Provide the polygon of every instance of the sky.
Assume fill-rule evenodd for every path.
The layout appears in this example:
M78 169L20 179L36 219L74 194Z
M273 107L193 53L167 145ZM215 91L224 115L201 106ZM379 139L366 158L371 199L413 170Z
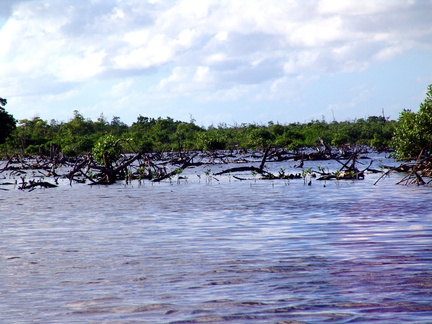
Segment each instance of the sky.
M69 121L76 111L94 121L103 116L110 122L114 116L130 126L140 116L155 118L167 117L186 122L193 120L200 126L234 125L245 123L266 124L271 121L277 123L308 122L312 120L343 121L382 115L396 120L403 109L417 110L432 79L432 0L177 0L0 0L0 97L8 99L6 110L19 120L39 117L45 120Z

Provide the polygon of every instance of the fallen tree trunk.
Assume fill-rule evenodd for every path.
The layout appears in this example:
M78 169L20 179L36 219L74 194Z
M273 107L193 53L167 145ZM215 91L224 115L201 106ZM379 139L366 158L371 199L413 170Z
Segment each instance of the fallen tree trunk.
M239 172L243 172L247 171L256 172L263 175L269 175L270 173L265 171L260 168L255 167L251 166L247 166L249 167L236 167L224 170L213 175L220 175L228 173Z
M151 180L154 182L159 182L165 179L170 178L175 175L182 173L185 168L195 165L196 163L191 162L193 159L197 154L195 154L182 164L182 166L168 173L164 174L163 174L157 178Z
M59 186L48 182L40 181L36 181L38 182L30 182L19 187L19 189L25 190L26 189L31 189L36 187L49 188L54 188Z
M428 156L422 159L422 152L415 161L406 162L396 167L387 167L388 169L380 178L375 181L374 186L382 179L386 176L393 172L398 172L407 173L407 175L396 184L413 185L425 185L431 183L432 179L427 182L422 177L432 177L432 157Z

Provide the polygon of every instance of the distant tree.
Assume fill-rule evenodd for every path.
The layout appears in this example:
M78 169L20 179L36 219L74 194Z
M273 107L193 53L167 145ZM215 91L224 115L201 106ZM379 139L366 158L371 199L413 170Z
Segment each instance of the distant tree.
M73 156L78 154L90 152L96 141L101 135L95 129L95 123L90 119L86 118L78 111L74 109L74 117L69 122L61 124L54 138L56 145L60 146L63 153L69 156Z
M121 135L123 133L128 129L128 125L121 121L120 117L116 116L114 116L110 124L111 131L117 135Z
M198 133L197 134L197 142L198 148L204 151L209 151L222 150L226 148L227 142L227 138L224 133L216 129L210 129L212 130L202 131Z
M21 147L22 152L30 154L34 154L41 153L43 147L46 143L50 141L51 137L50 126L47 121L42 120L40 117L35 117L31 120L27 119L19 120L19 125L16 130L13 134L13 137L20 141Z
M17 121L15 119L11 114L7 113L4 107L7 103L7 99L1 98L0 99L0 144L3 144L12 132L16 127L16 125Z
M252 148L256 148L265 149L271 146L275 137L266 127L250 127L248 137L249 142L249 146Z

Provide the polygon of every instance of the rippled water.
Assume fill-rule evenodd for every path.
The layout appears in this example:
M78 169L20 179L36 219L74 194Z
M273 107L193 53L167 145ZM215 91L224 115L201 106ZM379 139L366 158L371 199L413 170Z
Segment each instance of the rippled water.
M396 323L405 322L432 323L432 191L430 187L412 187L396 186L397 175L373 185L379 175L369 174L364 181L313 181L311 186L303 185L303 180L279 181L239 181L227 176L207 181L203 175L200 180L191 170L188 181L138 184L92 187L85 185L63 185L54 189L40 189L29 192L17 190L0 191L0 236L1 266L0 289L0 317L2 323L262 323L354 323L371 322Z

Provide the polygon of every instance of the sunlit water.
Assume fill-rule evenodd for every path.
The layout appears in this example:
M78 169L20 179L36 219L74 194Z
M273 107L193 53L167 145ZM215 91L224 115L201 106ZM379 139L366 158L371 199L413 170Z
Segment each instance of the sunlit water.
M287 181L255 180L251 174L243 175L246 181L236 180L230 175L206 179L203 169L191 169L187 180L175 180L152 184L148 182L95 187L63 183L59 188L22 191L10 186L0 192L0 323L204 323L367 323L372 322L395 323L432 323L432 187L409 187L394 185L401 177L396 175L373 185L379 174L367 174L364 181L313 181L309 187L302 179ZM215 172L228 166L210 167ZM282 163L271 167L278 169Z

